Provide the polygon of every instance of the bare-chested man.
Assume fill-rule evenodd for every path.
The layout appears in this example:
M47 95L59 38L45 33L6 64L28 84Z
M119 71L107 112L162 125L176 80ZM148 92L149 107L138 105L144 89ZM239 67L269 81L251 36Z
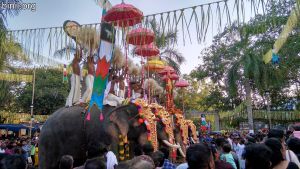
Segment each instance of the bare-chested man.
M88 57L88 75L86 77L86 89L85 93L84 93L82 98L83 100L83 102L88 103L90 101L93 89L94 77L95 69L93 57Z
M72 106L72 105L80 103L80 67L79 63L80 63L82 57L82 53L81 50L79 51L77 51L75 55L74 53L74 58L72 62L72 69L73 73L71 77L71 89L68 97L66 102L66 106Z

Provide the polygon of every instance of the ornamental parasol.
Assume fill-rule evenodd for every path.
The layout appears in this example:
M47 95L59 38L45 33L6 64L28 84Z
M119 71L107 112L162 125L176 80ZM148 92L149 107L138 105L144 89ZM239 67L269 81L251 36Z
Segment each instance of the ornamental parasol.
M149 60L145 66L145 68L149 70L150 71L159 71L163 69L165 68L163 67L165 67L163 62L160 60Z
M104 21L111 23L114 25L122 27L127 27L132 26L136 24L141 23L143 17L143 13L138 9L132 5L128 4L126 4L123 2L120 4L118 4L114 6L109 10L107 12L103 18Z
M165 66L163 70L157 73L163 75L170 73L171 75L171 73L175 73L175 71L173 67L169 66Z
M154 38L155 36L153 31L149 29L143 28L136 28L138 29L134 29L127 34L127 40L128 44L137 45L144 45L152 43L154 40Z
M175 85L177 87L182 87L180 88L185 87L189 86L189 83L187 81L183 80L180 80L176 82Z
M177 74L173 73L169 76L169 77L171 80L178 80L179 78L179 76ZM162 78L162 80L166 80L168 77L168 76L169 75L164 75Z
M136 48L135 50L135 54L146 57L157 55L159 54L159 50L157 46L152 43L148 45L143 45Z

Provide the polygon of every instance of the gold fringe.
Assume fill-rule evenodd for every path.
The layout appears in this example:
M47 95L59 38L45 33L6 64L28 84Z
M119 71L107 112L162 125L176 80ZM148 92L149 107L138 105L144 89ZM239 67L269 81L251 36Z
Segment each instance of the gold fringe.
M15 74L1 73L0 71L0 80L15 82L32 82L33 80L33 76L31 75L27 75Z

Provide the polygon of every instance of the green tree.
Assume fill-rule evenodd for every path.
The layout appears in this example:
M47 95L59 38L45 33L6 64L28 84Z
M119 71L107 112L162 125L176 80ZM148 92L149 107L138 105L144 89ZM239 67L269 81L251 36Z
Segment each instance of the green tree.
M67 83L62 83L62 72L58 70L52 69L37 69L36 72L35 90L34 103L34 113L43 113L50 114L59 108L65 106L65 101L68 94L69 86ZM28 83L24 88L24 90L20 91L17 101L18 105L21 107L22 111L29 112L31 103L32 95L32 83Z
M185 60L184 56L175 48L170 45L177 42L177 36L178 36L177 32L173 31L167 31L165 32L161 30L159 25L158 25L154 20L150 22L151 29L154 31L155 35L155 42L160 51L160 58L168 63L168 65L172 66L179 75L180 73L180 66Z
M208 48L203 51L204 57L203 59L204 63L194 70L191 75L200 79L208 78L212 80L223 93L223 95L227 95L235 104L241 100L245 100L246 102L250 128L252 128L252 97L254 93L263 97L266 90L271 90L272 93L283 92L283 89L292 84L289 83L291 79L296 80L293 75L299 71L299 59L298 54L300 50L296 48L297 40L300 40L297 32L299 32L299 28L297 28L292 36L286 44L287 49L283 49L279 53L281 57L281 63L278 65L269 64L265 65L262 60L263 55L271 48L278 34L282 29L282 25L285 25L290 12L296 1L290 0L288 1L281 1L275 2L274 6L269 7L265 16L258 15L240 28L239 28L234 24L230 27L226 29L220 34L214 37L213 44ZM290 55L286 50L292 51ZM293 49L288 49L290 47L287 46L293 46Z

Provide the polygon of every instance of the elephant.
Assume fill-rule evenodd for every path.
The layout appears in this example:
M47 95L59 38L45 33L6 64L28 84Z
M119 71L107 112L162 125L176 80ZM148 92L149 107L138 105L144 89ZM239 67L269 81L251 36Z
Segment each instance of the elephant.
M86 153L89 147L89 146L101 143L105 145L110 145L112 151L118 155L118 151L119 135L127 136L131 147L134 145L145 145L148 141L147 136L148 132L146 126L138 123L139 117L138 107L134 104L131 103L127 105L115 108L108 106L104 106L103 111L104 120L100 122L99 118L101 111L95 106L92 107L90 111L91 115L91 120L86 120L85 108L81 106L76 106L60 108L47 119L42 128L39 141L39 169L54 169L58 168L60 158L65 154L72 155L74 159L74 167L82 165L87 159ZM158 140L163 143L169 138L164 136L164 130L158 130ZM130 148L131 152L130 151L131 158L133 155L133 148Z

